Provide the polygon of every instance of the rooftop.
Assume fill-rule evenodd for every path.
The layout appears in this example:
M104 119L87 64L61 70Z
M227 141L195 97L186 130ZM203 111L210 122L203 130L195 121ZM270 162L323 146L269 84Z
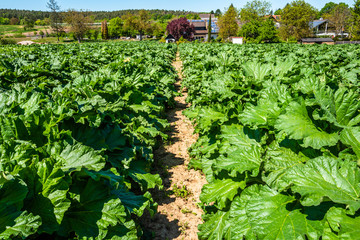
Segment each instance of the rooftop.
M324 23L328 22L328 20L324 20L320 19L321 20L315 20L309 23L309 24L311 28L315 28L323 24Z
M303 38L302 37L301 42L333 42L335 41L331 38Z
M202 19L209 19L210 15L210 14L199 14L199 17ZM215 14L211 14L211 17L213 19L215 19L215 17L216 19Z

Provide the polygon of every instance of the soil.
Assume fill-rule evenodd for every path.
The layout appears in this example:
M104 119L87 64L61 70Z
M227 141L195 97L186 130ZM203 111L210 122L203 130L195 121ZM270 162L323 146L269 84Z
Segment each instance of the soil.
M159 203L158 212L154 217L144 216L142 220L145 233L150 234L146 239L165 240L167 239L172 240L197 240L198 225L202 223L201 215L203 214L202 210L197 206L202 187L206 183L205 176L201 173L192 169L188 169L190 158L188 152L188 148L197 141L198 135L194 133L194 129L191 123L181 112L190 106L185 101L187 94L186 89L181 90L181 84L182 74L181 76L182 63L178 54L176 60L173 64L179 76L178 81L175 85L178 92L181 92L181 96L175 97L176 107L167 111L168 120L171 125L171 131L168 132L169 138L168 144L161 147L154 152L155 164L154 173L159 173L163 178L164 189L152 192L154 200Z

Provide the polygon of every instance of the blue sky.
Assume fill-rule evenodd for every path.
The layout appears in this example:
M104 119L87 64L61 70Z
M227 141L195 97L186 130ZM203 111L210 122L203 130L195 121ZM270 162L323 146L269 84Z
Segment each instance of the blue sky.
M133 9L165 9L176 10L205 11L203 12L219 9L222 11L232 3L238 8L242 7L247 1L247 0L188 0L151 0L153 1L145 0L91 0L58 0L59 5L65 10L71 8L89 10L110 10ZM46 10L46 4L47 0L0 0L0 8L24 9L33 10ZM355 0L344 0L340 1L332 0L317 0L315 1L306 1L320 10L328 1L339 2L344 2L352 6ZM275 10L279 8L283 8L290 0L269 0L272 4L272 8Z

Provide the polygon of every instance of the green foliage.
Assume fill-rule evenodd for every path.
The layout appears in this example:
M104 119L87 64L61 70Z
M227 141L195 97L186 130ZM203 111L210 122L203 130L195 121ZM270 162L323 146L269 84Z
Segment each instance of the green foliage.
M3 38L0 37L0 45L6 45L15 44L17 43L15 39Z
M35 22L34 20L27 18L23 18L25 19L22 19L20 24L23 25L25 31L26 30L30 30L34 28Z
M90 29L91 24L92 20L88 15L87 17L87 13L83 11L78 11L71 9L68 10L68 11L64 13L64 20L70 27L70 32L72 33L74 38L80 43L83 39L85 35ZM58 34L63 31L58 30L60 31L56 33L59 40L59 36Z
M8 25L10 23L10 19L8 18L6 18L0 17L0 25Z
M180 55L183 60L183 83L188 91L187 101L193 105L184 113L194 121L195 132L199 134L198 140L190 149L192 167L203 171L208 182L203 188L200 196L205 214L203 217L204 223L199 226L199 239L354 239L358 239L358 230L356 226L359 222L360 204L360 140L360 97L359 84L360 48L356 45L345 45L339 46L271 44L265 45L199 45L181 44Z
M266 15L270 14L270 10L271 4L268 2L255 0L247 3L241 10L240 13L240 19L243 24L239 32L239 35L244 37L248 43L274 42L278 42L277 31L274 21L271 17L266 19Z
M207 42L211 42L211 34L212 30L211 25L212 20L211 18L212 14L214 14L212 10L211 13L209 15L209 19L207 28L208 30Z
M109 36L112 37L118 37L122 36L123 26L123 22L121 18L117 17L118 18L114 18L109 21L109 28L108 26Z
M278 31L275 26L274 22L270 17L269 19L262 23L258 30L259 32L259 36L257 37L257 41L260 42L273 42L271 43L279 42Z
M333 6L328 13L324 13L324 18L328 19L334 26L335 28L336 34L341 35L345 30L345 32L349 32L349 28L351 21L351 11L348 5L344 3L340 3Z
M48 19L50 24L51 28L56 35L57 39L57 41L59 41L61 36L62 36L65 31L64 30L63 21L65 20L63 16L63 13L59 12L62 10L56 0L49 0L47 3L47 7L51 12L50 18ZM69 20L69 15L68 18L67 20ZM73 14L75 15L74 17L77 15Z
M93 36L94 40L97 40L100 34L100 30L98 29L94 29L93 32Z
M353 6L352 13L351 22L352 22L350 26L350 31L352 35L353 39L358 40L360 40L360 0L356 0L354 3L354 8Z
M164 117L165 107L173 105L175 74L171 64L176 52L176 46L159 45L155 43L140 43L123 42L110 44L83 44L80 49L78 44L30 46L0 46L0 71L2 80L0 84L0 220L0 239L48 238L107 239L138 239L142 233L138 220L147 210L153 215L157 206L148 190L157 187L161 188L162 182L160 176L149 173L153 160L153 151L160 139L168 137L164 134L169 125Z
M230 37L232 36L236 36L238 30L237 17L237 12L234 6L231 4L227 11L224 14L224 15L219 18L218 24L220 29L219 31L219 35L222 39L226 40Z
M218 19L222 14L222 13L220 9L218 9L215 11L215 15Z
M329 2L325 4L323 8L319 11L318 16L320 17L324 17L324 15L330 13L337 4L333 2Z
M302 0L295 0L289 4L285 6L285 7L282 11L281 19L280 36L283 40L287 40L292 37L299 39L303 37L309 37L312 33L309 27L309 22L315 19L317 15L317 10L309 4Z
M270 14L271 4L272 3L262 0L254 0L250 2L247 2L240 12L240 19L242 22L246 22L250 21L263 19L264 17L265 16Z
M242 26L239 32L241 36L245 37L246 41L250 43L274 42L279 42L279 40L278 35L277 37L278 32L276 28L272 19L262 20L257 20L255 19L248 22Z
M187 189L185 185L181 186L183 187L177 186L175 183L172 187L172 192L175 196L180 198L187 199L192 195L192 192Z

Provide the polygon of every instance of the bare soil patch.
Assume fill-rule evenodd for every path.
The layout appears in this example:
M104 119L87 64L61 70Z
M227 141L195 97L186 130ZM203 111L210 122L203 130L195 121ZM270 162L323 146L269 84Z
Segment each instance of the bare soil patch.
M163 146L154 152L155 164L154 173L158 173L163 177L164 190L153 192L154 200L159 203L158 212L153 218L146 216L142 219L144 227L148 231L153 233L150 239L163 240L169 239L182 240L197 240L198 225L202 223L201 215L203 214L202 210L197 206L202 187L206 183L205 176L198 171L192 169L188 169L190 158L188 153L188 149L198 138L197 134L193 134L194 129L191 123L181 112L190 106L185 102L187 95L186 90L182 90L181 95L175 98L176 104L176 108L168 111L168 120L171 124L171 130L168 134L170 139L168 145ZM179 75L179 80L175 85L178 91L181 92L181 73L182 63L177 54L177 59L173 64Z

